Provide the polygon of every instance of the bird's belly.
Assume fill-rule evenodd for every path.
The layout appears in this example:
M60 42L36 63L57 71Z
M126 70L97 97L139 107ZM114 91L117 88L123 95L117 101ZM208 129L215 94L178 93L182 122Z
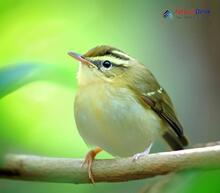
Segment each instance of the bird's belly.
M116 92L107 90L108 91L97 93L83 91L79 94L75 101L75 118L77 127L81 136L87 144L98 146L113 155L124 157L133 155L136 153L144 151L153 141L160 131L160 118L150 109L145 108L136 100L134 95L127 89L122 88Z

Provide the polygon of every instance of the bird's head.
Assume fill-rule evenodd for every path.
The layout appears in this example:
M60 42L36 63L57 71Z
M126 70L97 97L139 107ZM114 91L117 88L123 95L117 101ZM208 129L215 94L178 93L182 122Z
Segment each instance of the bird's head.
M142 71L143 65L141 64L135 59L131 57L122 51L116 48L109 46L98 46L88 51L88 52L83 55L81 55L71 51L68 54L77 60L80 61L80 65L78 73L78 81L80 85L84 85L98 83L102 82L117 83L122 83L128 81L133 78Z

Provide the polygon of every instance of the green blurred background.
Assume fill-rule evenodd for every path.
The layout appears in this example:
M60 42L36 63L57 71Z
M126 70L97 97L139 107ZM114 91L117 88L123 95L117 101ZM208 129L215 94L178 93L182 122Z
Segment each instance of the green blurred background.
M70 49L82 53L97 45L105 44L117 47L142 61L155 75L159 81L167 90L173 100L180 119L192 144L219 140L220 136L219 123L220 72L219 57L220 41L219 35L220 31L220 1L213 1L162 1L83 0L61 1L39 0L0 0L0 7L0 112L0 154L2 159L4 153L11 152L35 154L60 157L79 157L83 158L88 149L77 132L73 116L73 103L77 85L76 83L77 63L66 54ZM157 179L143 180L125 183L86 185L78 185L0 180L0 193L23 192L39 193L46 192L119 192L137 192L147 183ZM170 187L167 192L205 192L220 193L218 182L220 171L214 171L198 172L192 171L180 175L172 181ZM202 8L211 10L211 14L207 16L200 16L192 18L181 18L165 19L162 15L165 10L187 9ZM111 156L106 153L102 153L97 158L110 158Z

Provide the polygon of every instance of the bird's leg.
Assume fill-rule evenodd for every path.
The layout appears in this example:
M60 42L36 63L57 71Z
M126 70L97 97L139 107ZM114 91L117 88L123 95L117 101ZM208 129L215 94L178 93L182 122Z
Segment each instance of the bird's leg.
M95 182L94 179L92 172L92 169L91 169L93 161L94 160L96 155L101 151L102 151L102 149L98 147L97 147L94 149L89 151L86 155L84 161L82 165L83 167L86 163L87 167L87 169L89 177L89 178L93 184Z
M144 156L149 154L152 146L153 144L152 142L147 149L143 152L135 154L134 156L133 154L133 161L135 161L139 159Z

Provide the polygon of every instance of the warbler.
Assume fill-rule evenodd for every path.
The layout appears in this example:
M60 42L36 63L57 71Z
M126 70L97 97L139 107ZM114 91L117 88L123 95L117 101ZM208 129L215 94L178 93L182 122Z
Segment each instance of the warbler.
M79 132L85 143L97 147L87 153L84 163L88 165L88 174L93 183L94 179L91 168L92 163L97 153L103 150L115 156L124 157L133 156L134 160L138 159L144 155L148 154L153 143L158 137L162 137L170 146L174 150L181 150L189 143L183 133L183 129L177 117L171 100L164 88L162 88L153 75L144 64L122 51L116 48L110 46L102 45L92 49L83 55L70 51L68 54L80 62L77 78L78 82L78 90L75 98L74 109L75 121Z

